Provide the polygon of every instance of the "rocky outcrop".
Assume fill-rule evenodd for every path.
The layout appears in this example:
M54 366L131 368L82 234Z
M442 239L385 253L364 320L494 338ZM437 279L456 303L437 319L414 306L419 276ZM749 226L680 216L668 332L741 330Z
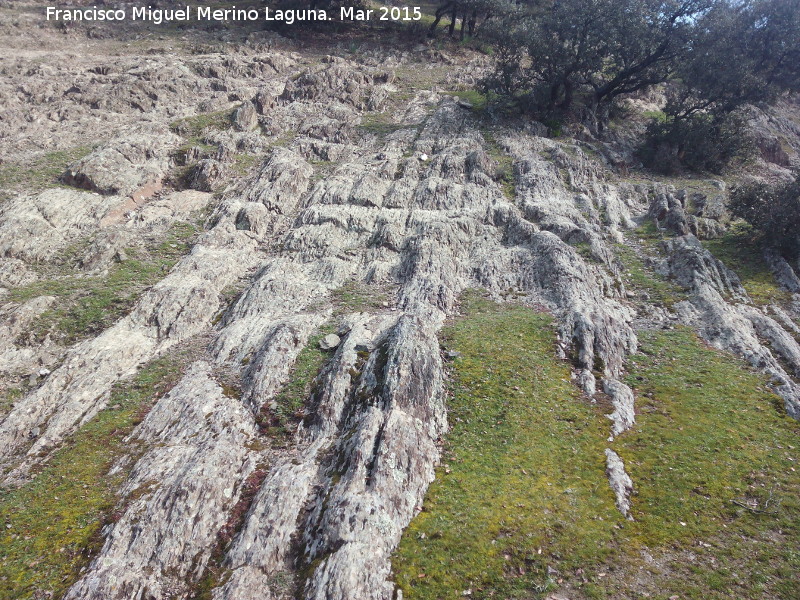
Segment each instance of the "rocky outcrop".
M511 291L518 301L554 314L559 349L588 401L610 397L610 443L636 424L636 400L624 377L627 356L637 348L634 314L614 248L648 210L659 226L682 234L666 244L665 273L690 291L690 301L678 304L675 312L713 344L739 354L771 374L792 411L800 349L789 331L792 317L776 306L768 314L752 306L740 281L707 253L693 235L716 235L724 215L718 195L691 197L666 187L610 183L603 166L579 144L542 138L544 126L484 136L472 110L439 91L424 90L398 101L386 56L313 60L251 44L242 50L144 61L109 60L90 76L60 65L46 84L41 70L15 91L0 81L0 92L15 112L27 105L44 121L45 103L69 140L93 104L101 109L106 143L70 167L66 180L97 192L58 189L14 199L0 209L0 272L8 286L33 279L32 271L12 279L12 267L52 259L67 246L82 244L77 270L99 274L139 239L160 239L176 222L195 222L200 210L212 207L196 245L111 328L66 350L63 362L13 405L0 424L0 455L5 485L17 485L106 406L112 385L193 337L203 336L205 350L171 392L161 397L127 441L132 452L114 467L127 474L115 520L104 529L104 545L66 595L67 599L190 598L211 564L225 572L209 592L217 600L300 597L331 600L394 598L390 559L404 529L421 508L448 426L438 329L458 310L457 298L467 288L479 287L499 301ZM20 329L53 303L46 297L1 308L4 370L42 360L18 345ZM298 357L321 348L326 354L293 416L275 427ZM629 517L633 484L619 455L605 450L606 473L619 510ZM159 190L179 149L186 183L202 190ZM13 126L30 138L39 128L5 120L0 108L0 133ZM205 118L179 120L200 112L226 126L205 128ZM120 137L110 125L137 122ZM27 63L20 61L6 67L13 77ZM368 297L377 290L388 297L377 304ZM316 332L336 331L320 345Z
M38 262L55 259L59 252L85 238L99 229L101 220L124 203L124 199L118 196L105 197L98 194L57 188L45 191L32 197L21 196L5 203L0 209L0 254L6 257L20 259L29 262Z
M630 477L625 470L623 462L617 453L610 449L605 449L606 461L606 471L612 490L615 494L616 506L621 513L632 520L630 513L631 502L630 497L633 491L633 483Z
M65 598L71 600L148 597L184 598L203 574L218 533L228 519L229 512L238 500L244 480L257 466L258 454L248 450L258 433L253 416L238 399L227 396L212 378L210 364L196 363L181 382L159 401L133 433L130 441L150 449L136 463L121 492L126 509L120 519L110 526L103 548L86 575L70 589Z
M159 189L164 178L171 165L170 151L178 145L179 138L172 134L165 135L163 131L145 131L132 133L110 142L69 166L63 177L64 183L108 195L132 196L137 202L146 199Z
M777 321L751 305L744 289L735 275L703 248L694 236L689 235L676 238L665 243L668 256L669 273L679 283L690 290L690 301L678 303L675 308L682 321L696 329L701 336L714 346L740 356L770 377L776 392L783 398L787 413L796 418L800 418L800 387L785 370L779 358L797 375L800 357L800 345Z
M7 467L15 465L8 481L18 480L37 459L38 454L58 446L63 438L104 407L110 387L121 378L133 373L140 364L206 329L221 308L222 292L257 265L259 241L249 232L237 229L231 215L225 216L225 208L240 202L237 198L231 198L222 207L215 227L204 235L193 249L166 277L143 296L129 315L96 338L82 342L70 349L63 363L46 382L19 402L0 425L1 455ZM19 453L28 447L29 431L38 426L42 433L19 461ZM283 211L290 208L290 196L285 193ZM285 216L280 211L271 214L274 221Z

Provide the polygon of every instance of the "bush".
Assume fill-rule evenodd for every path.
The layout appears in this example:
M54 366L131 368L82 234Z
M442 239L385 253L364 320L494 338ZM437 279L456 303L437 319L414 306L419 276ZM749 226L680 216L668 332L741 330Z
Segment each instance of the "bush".
M741 186L733 190L730 201L730 211L734 216L744 219L766 238L768 243L792 259L800 258L800 172L796 172L794 180L788 183L772 186L762 183L752 183Z
M696 171L706 171L718 174L735 164L744 162L753 154L754 146L752 139L747 132L747 128L744 118L737 113L722 113L717 114L705 113L696 113L684 119L677 119L665 116L653 119L648 127L644 142L639 151L639 157L647 167L664 174L672 174L686 168Z

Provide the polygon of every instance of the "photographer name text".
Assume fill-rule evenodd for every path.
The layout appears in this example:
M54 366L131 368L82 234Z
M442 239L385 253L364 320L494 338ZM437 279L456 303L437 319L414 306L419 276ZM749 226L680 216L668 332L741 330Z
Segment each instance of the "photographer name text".
M334 16L321 9L272 9L268 7L261 9L238 9L234 7L227 9L215 9L208 7L161 9L149 7L117 8L119 9L91 7L80 9L67 9L47 6L45 13L47 21L133 21L148 22L158 25L164 23L197 21L214 22L251 22L256 21L281 22L289 25L299 21L335 21ZM420 7L400 6L365 9L353 7L339 7L339 21L418 21L422 17Z

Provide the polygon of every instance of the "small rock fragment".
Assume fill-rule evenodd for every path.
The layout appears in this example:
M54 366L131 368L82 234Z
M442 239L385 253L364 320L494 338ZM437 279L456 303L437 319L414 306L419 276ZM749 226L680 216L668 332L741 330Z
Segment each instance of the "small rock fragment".
M319 344L320 348L325 351L335 349L339 345L341 341L340 337L334 334L329 334L322 339Z

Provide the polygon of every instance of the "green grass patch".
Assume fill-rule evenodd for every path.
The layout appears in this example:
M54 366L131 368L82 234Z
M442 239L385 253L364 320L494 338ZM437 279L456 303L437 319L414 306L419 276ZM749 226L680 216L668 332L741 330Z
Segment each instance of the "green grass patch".
M265 429L270 428L288 435L293 435L297 424L304 416L304 409L313 389L314 381L326 361L330 357L330 353L320 349L319 344L323 337L336 331L336 326L330 321L324 325L309 338L304 348L300 351L294 364L288 381L276 395L272 408L265 405L259 418L261 424ZM381 309L388 299L387 295L383 289L354 281L349 281L331 293L331 299L334 305L334 317L355 312L367 312Z
M516 191L516 182L514 170L513 159L502 147L495 137L492 131L484 129L482 133L486 144L486 149L487 153L497 166L492 178L499 184L504 195L510 200L514 199Z
M6 415L11 409L16 401L24 395L24 389L17 387L5 388L0 395L0 418Z
M383 112L377 112L373 113L367 113L363 115L360 123L356 128L364 133L377 136L382 138L395 132L400 130L414 128L405 124L394 122L390 114Z
M705 248L737 274L751 299L757 304L763 305L772 303L787 304L791 302L791 294L779 286L763 257L764 244L762 239L754 232L750 226L741 221L732 225L723 237L702 242Z
M764 378L748 370L739 360L703 345L689 329L640 333L642 352L631 359L628 383L639 387L637 426L618 440L617 448L638 490L633 502L634 523L629 529L628 547L660 548L676 555L666 571L654 576L653 587L665 597L729 599L793 598L800 587L800 478L796 471L800 456L797 449L800 424L783 414L782 402L768 390ZM695 561L686 560L690 552L697 556ZM613 591L615 582L608 581L607 589Z
M52 458L31 482L18 489L0 491L0 597L19 599L58 598L77 580L80 569L87 564L102 543L100 529L110 516L117 502L116 491L128 473L121 472L112 477L106 475L116 459L130 451L122 441L142 419L153 402L179 380L185 358L183 353L174 353L171 357L156 360L146 365L133 379L114 386L108 407L81 428Z
M93 148L87 145L58 151L50 152L23 164L10 164L0 165L0 200L10 197L16 193L36 193L45 189L62 186L58 180L65 171L68 165L90 153Z
M462 90L445 92L445 94L456 97L460 100L468 102L472 105L471 110L479 112L485 110L489 102L489 98L487 94L474 89L466 89Z
M406 598L443 599L462 597L462 593L471 589L471 598L526 598L553 588L555 581L547 571L548 566L565 570L588 566L609 553L615 530L611 524L622 521L605 478L604 438L608 435L608 422L571 386L569 364L555 359L553 319L548 315L515 305L496 305L471 292L463 302L465 316L447 327L443 335L445 346L462 354L454 363L450 385L449 420L452 427L437 478L428 491L422 512L412 521L397 550L393 565L397 581Z
M270 407L265 404L259 417L262 427L282 433L284 437L293 435L297 425L304 416L303 410L311 393L313 382L322 368L325 362L331 356L328 352L321 350L319 344L323 337L334 332L335 328L330 324L326 324L317 331L314 335L310 336L304 348L299 353L291 371L289 380L276 395L274 399L274 406Z
M631 358L628 383L637 388L637 425L611 445L623 458L636 487L631 506L635 521L625 521L614 508L605 474L604 451L609 424L602 410L580 398L570 382L568 366L554 358L552 318L518 306L493 304L471 293L464 303L465 315L444 330L444 345L462 354L453 363L448 417L452 427L435 483L431 484L422 510L404 534L393 561L394 575L406 598L456 599L469 590L471 598L541 599L558 588L565 597L621 599L639 597L705 600L795 598L800 581L800 478L797 473L800 424L784 415L765 381L738 360L705 346L687 329L641 333L641 352Z
M380 309L388 302L388 295L385 290L379 287L368 285L358 281L350 280L330 294L335 306L335 314L342 314L356 312L368 312Z
M686 292L679 286L665 279L646 266L644 260L630 247L624 244L615 244L615 253L623 267L629 285L632 291L642 291L648 294L649 298L648 302L657 304L671 309L675 303L687 299Z
M225 130L230 128L233 123L233 115L236 109L228 109L226 110L201 114L175 121L170 124L170 129L176 133L190 139L201 140L207 129Z
M178 223L173 226L164 240L150 252L140 258L131 258L121 261L110 268L107 277L91 277L69 276L56 279L41 280L13 290L9 294L9 301L23 302L38 296L50 295L60 299L55 307L43 313L34 325L34 332L39 339L52 332L64 343L70 344L101 331L129 312L142 292L162 279L180 257L188 252L198 231L194 224Z

